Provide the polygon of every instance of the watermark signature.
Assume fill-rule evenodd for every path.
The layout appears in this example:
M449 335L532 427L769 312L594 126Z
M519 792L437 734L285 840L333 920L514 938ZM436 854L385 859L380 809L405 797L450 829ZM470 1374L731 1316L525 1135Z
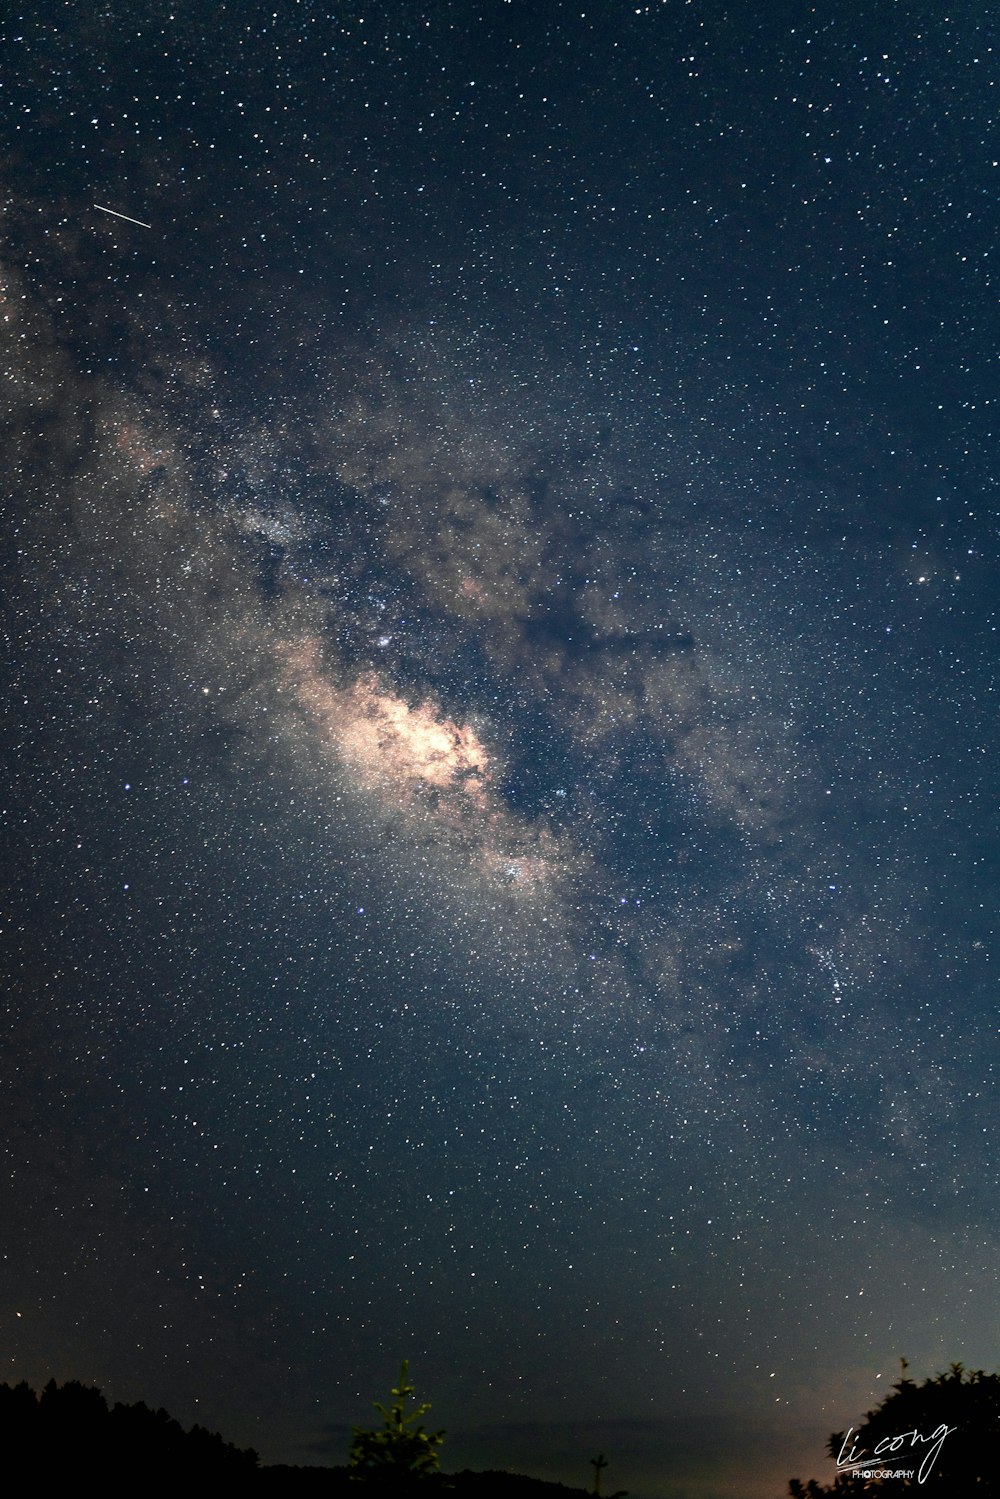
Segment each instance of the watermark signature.
M923 1457L916 1474L918 1483L923 1484L929 1475L947 1437L958 1429L942 1423L932 1432L924 1436L915 1428L894 1436L884 1438L877 1443L869 1456L867 1448L859 1449L850 1441L855 1428L850 1428L844 1438L836 1461L837 1471L864 1477L913 1477L913 1469L891 1470L883 1466L888 1456L910 1455L915 1450L923 1450Z

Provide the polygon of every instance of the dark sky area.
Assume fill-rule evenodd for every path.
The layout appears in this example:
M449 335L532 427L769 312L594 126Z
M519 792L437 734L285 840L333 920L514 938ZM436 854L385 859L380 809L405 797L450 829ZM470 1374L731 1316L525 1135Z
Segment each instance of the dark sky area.
M585 1485L597 1450L609 1454L608 1485L650 1499L779 1499L789 1477L825 1474L824 1443L886 1394L905 1354L914 1376L996 1362L995 996L998 941L996 373L997 57L989 8L976 4L488 3L48 4L7 20L2 35L3 801L0 1380L80 1379L212 1427L271 1462L336 1463L406 1356L452 1468L494 1466Z

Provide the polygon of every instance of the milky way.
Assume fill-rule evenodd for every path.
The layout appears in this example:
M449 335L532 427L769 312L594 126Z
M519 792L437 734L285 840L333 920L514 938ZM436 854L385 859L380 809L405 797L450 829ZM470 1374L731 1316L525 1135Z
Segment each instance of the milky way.
M655 1498L775 1495L792 1472L821 1472L825 1439L877 1400L903 1353L925 1372L992 1358L991 1007L996 956L995 599L988 269L985 47L971 20L737 17L717 7L419 13L413 6L217 26L181 5L171 14L25 20L5 159L3 280L7 695L5 1140L11 1223L2 1294L11 1379L81 1378L214 1426L273 1460L342 1462L345 1434L408 1355L457 1465L504 1466L582 1483L589 1444L613 1452L613 1484Z

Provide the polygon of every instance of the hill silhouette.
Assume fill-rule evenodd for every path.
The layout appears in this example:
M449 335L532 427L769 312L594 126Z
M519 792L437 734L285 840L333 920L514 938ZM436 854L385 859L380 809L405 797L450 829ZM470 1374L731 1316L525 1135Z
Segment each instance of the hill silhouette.
M277 1465L259 1469L259 1485L264 1494L308 1497L323 1495L335 1499L348 1495L352 1499L361 1499L366 1492L392 1494L409 1493L431 1496L440 1495L440 1499L512 1499L588 1499L587 1491L557 1483L499 1470L465 1470L452 1474L438 1474L417 1482L410 1488L380 1488L357 1482L347 1467L293 1467Z
M44 1492L89 1480L106 1493L176 1492L178 1484L226 1483L238 1492L273 1496L324 1495L328 1499L349 1495L357 1499L372 1485L357 1482L346 1467L262 1466L254 1449L240 1449L197 1423L187 1431L165 1409L152 1409L144 1403L110 1405L98 1388L71 1381L58 1386L52 1379L39 1395L24 1382L14 1386L0 1383L0 1445L8 1475L16 1473ZM582 1499L586 1491L505 1472L465 1472L449 1475L432 1475L419 1482L419 1493L482 1499Z

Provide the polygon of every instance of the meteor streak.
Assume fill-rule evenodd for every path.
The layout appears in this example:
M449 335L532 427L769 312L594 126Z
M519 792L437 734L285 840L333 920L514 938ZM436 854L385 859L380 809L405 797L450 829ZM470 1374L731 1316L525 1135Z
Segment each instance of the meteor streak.
M150 224L101 205L94 203L94 208L106 213L110 215L148 229L154 227Z

